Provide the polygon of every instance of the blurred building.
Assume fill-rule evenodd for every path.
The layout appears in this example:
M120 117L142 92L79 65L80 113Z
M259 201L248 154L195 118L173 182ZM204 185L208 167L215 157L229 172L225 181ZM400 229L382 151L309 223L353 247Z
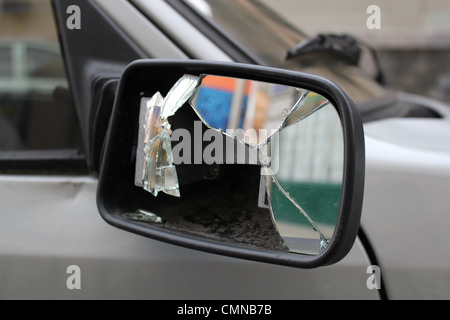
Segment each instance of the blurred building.
M56 40L57 36L55 30L54 18L49 4L49 0L0 0L0 37L3 38L41 38L49 40Z

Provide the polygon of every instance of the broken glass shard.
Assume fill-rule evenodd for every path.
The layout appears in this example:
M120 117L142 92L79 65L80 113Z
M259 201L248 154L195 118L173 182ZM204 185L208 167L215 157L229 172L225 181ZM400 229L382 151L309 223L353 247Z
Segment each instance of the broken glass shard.
M173 163L172 155L170 131L165 127L160 133L149 142L146 150L147 154L145 161L143 185L144 189L156 196L161 191L173 196L179 197L180 196L177 176L175 167Z
M138 152L137 157L136 165L142 164L140 182L137 178L138 183L147 191L156 196L161 192L180 198L178 179L173 159L171 144L171 130L168 118L174 115L179 108L183 106L197 88L200 78L193 76L185 75L173 86L165 98L158 92L154 94L152 98L147 101L144 110L145 114L141 125L143 133L138 136L144 142L138 142L138 147L143 148L143 152ZM140 159L143 153L143 160Z
M175 168L173 164L170 134L171 136L170 126L167 120L160 117L164 99L158 91L147 103L147 111L145 116L144 133L144 152L145 156L142 181L144 189L156 196L161 191L174 196L179 196L178 183Z
M197 88L199 84L201 78L195 76L189 75L184 75L171 89L165 98L163 102L161 114L161 119L167 119L175 114L178 109L183 106L186 102L192 95Z
M135 212L129 213L124 213L123 212L122 217L128 220L133 221L151 223L162 223L162 218L153 213L146 210L140 209Z
M286 127L294 124L312 115L319 110L331 103L327 100L321 101L318 103L311 103L311 100L317 100L313 97L318 95L309 91L305 91L302 96L293 108L279 128L280 130ZM319 95L319 99L321 98Z

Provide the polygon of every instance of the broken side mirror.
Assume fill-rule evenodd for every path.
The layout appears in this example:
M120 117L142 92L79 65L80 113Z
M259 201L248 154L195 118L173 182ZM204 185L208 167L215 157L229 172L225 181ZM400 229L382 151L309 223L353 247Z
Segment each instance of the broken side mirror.
M99 211L104 219L113 226L151 238L195 249L246 259L304 268L311 268L335 263L344 257L352 247L359 227L364 187L364 138L361 119L352 102L338 86L323 78L307 74L257 66L230 63L195 61L140 60L130 64L121 77L102 160L97 199Z

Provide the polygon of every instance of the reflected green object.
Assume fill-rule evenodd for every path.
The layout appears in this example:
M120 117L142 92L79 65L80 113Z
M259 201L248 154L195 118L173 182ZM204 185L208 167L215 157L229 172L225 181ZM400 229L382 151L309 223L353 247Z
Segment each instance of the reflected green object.
M296 238L301 234L304 239L308 238L315 241L311 241L311 247L308 251L302 250L305 253L316 254L323 250L322 246L326 247L328 241L332 238L337 219L341 198L342 188L341 184L310 183L280 182L285 191L289 193L291 197L301 204L303 209L308 213L327 241L321 244L322 238L304 215L300 215L296 206L290 200L285 197L277 186L273 185L270 191L271 201L271 205L275 221L280 232L291 241ZM294 251L296 250L291 242L289 247Z
M336 213L339 209L342 188L340 184L322 184L286 182L281 182L282 186L289 192L292 197L301 201L303 208L308 212L312 212L311 216L318 225L330 226L334 226L337 218ZM304 225L310 225L304 216L299 215L297 210L288 199L286 199L278 188L272 186L271 192L272 196L272 205L274 209L276 221Z

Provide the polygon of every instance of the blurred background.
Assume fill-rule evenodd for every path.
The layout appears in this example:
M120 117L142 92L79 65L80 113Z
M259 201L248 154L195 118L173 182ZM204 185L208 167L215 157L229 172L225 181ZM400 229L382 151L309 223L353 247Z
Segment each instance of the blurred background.
M371 44L377 51L389 84L399 90L416 93L448 102L450 102L450 0L332 0L297 1L289 0L260 0L265 4L287 19L301 30L312 36L321 33L349 33ZM36 38L57 41L49 0L0 0L0 38L16 38L21 37ZM374 4L381 8L381 29L369 30L366 24L370 14L366 13L367 8Z
M450 0L444 0L316 0L312 1L282 0L260 0L309 36L314 36L320 33L351 34L371 45L378 53L381 66L385 74L388 85L397 90L422 95L450 103ZM27 150L82 149L74 110L67 90L54 90L68 87L63 65L60 55L50 0L0 0L0 128L4 134L0 134L0 150ZM370 30L366 25L371 13L367 13L367 8L374 4L380 7L381 29Z
M389 85L398 90L422 95L443 101L450 102L450 0L332 0L297 1L289 0L260 0L265 4L286 18L294 25L311 36L321 33L334 33L339 34L348 33L368 43L378 52L380 63L385 73ZM371 30L367 28L367 19L372 15L366 12L369 5L376 5L380 7L381 19L381 29Z

